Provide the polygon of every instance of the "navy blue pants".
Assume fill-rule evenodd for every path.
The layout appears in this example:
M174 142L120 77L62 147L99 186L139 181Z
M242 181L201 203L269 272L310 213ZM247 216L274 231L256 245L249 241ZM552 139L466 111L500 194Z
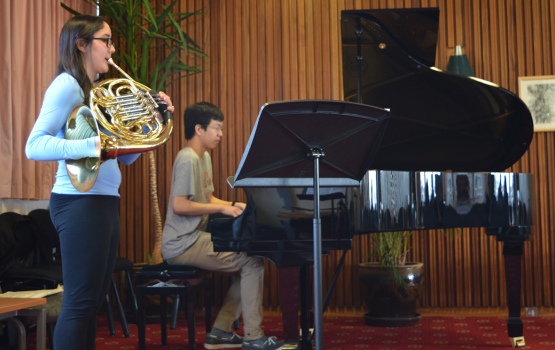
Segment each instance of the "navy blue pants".
M56 323L54 337L54 350L61 350L79 349L90 350L95 349L96 328L97 316L107 293L111 280L119 243L120 224L119 215L119 197L111 196L87 195L62 195L53 193L50 200L50 214L60 238L64 291L61 312Z

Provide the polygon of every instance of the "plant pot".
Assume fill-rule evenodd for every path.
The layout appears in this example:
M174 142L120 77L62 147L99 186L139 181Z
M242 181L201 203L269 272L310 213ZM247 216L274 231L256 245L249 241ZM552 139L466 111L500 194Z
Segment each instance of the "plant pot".
M423 276L423 263L415 262L411 262L397 268L401 277L405 283L404 287L399 285L398 281L395 279L392 268L382 266L378 263L361 263L359 266L359 282L363 299L367 308L367 312L364 316L366 324L381 327L395 327L412 326L419 323L421 316L416 312L421 292L421 280Z

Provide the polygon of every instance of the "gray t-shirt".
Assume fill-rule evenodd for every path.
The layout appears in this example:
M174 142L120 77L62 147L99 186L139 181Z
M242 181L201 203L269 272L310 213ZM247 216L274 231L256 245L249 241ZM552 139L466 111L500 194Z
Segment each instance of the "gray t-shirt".
M201 159L191 147L185 147L178 152L173 167L171 190L162 240L162 254L165 259L169 259L180 255L197 240L201 231L206 229L208 215L194 216L190 216L178 215L174 213L172 202L174 196L186 196L189 200L201 203L208 203L210 197L214 190L212 179L213 176L211 158L208 152L205 152Z

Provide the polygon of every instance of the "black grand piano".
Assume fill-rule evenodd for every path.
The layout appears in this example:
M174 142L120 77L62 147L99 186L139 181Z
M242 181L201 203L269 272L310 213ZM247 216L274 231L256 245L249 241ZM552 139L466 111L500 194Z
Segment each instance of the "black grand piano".
M379 146L368 169L354 185L338 186L324 173L319 200L322 216L322 252L351 248L353 235L390 231L436 229L466 227L484 227L502 243L505 262L509 316L507 321L508 335L514 347L524 347L523 326L520 316L521 262L524 242L529 239L533 216L533 183L531 174L505 172L527 151L533 136L533 118L524 103L511 92L483 80L443 72L434 68L439 13L437 9L342 11L342 44L345 100L387 109L391 112L387 127L381 131ZM306 295L299 292L299 281L302 271L313 258L313 228L311 219L314 195L309 184L295 187L288 186L289 178L281 182L254 175L250 179L229 178L230 185L245 188L247 208L240 217L233 219L216 219L211 224L212 240L217 251L245 251L268 258L276 264L282 278L281 303L284 316L284 337L286 342L307 341L310 319L306 313ZM298 176L310 180L315 174L304 168ZM299 340L299 307L302 334ZM368 152L354 147L350 152ZM295 118L304 118L296 110Z

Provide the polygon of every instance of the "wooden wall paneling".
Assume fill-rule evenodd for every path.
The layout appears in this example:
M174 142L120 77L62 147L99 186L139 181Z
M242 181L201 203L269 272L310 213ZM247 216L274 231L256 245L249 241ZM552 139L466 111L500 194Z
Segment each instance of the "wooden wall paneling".
M555 258L553 253L555 250L554 226L555 228L555 206L551 201L538 208L548 219L545 228L540 236L544 237L543 254L543 265L545 269L542 279L546 284L546 294L542 301L550 305L554 305L555 291L555 287L553 283L554 277ZM555 186L552 175L555 171L555 165L553 161L548 161L544 169L545 181L541 182L549 196L550 200L555 194ZM553 133L546 133L546 138L545 149L547 154L546 159L555 159L555 142ZM539 188L539 183L535 185Z
M291 56L291 45L287 45L287 43L293 42L295 39L290 30L291 26L288 20L292 15L290 9L291 5L290 1L280 2L279 12L283 14L280 19L279 28L282 33L282 41L278 46L281 52L278 52L276 56L279 56L281 60L281 68L273 78L273 79L282 81L281 87L279 90L281 94L281 98L284 100L291 100L291 79L289 74L283 74L280 79L279 77L282 72L290 72L291 68L293 64Z
M445 230L444 234L448 235L453 248L454 256L452 263L452 274L454 275L453 290L458 292L452 293L452 302L448 305L459 305L463 306L469 304L468 299L470 293L466 293L462 287L465 286L465 282L471 274L470 270L466 264L464 258L464 253L468 248L468 235L463 234L462 229L455 229L451 230Z
M421 261L428 260L427 257L429 255L428 248L425 241L423 236L418 232L414 232L412 238L412 260L417 261ZM432 284L433 277L430 272L429 269L425 268L424 273L423 279L421 281L422 288L422 292L420 302L421 305L429 305L430 303L429 299L432 294L430 289Z
M485 48L489 55L489 61L486 61L490 67L490 74L487 79L495 83L500 84L499 76L501 71L499 65L500 50L502 50L502 46L506 46L506 42L501 42L500 37L505 32L505 28L501 28L498 17L498 12L500 9L497 1L484 3L484 6L489 6L486 13L488 14L487 21L487 31L483 31L483 34L488 37L489 46Z
M442 17L445 29L444 32L448 35L443 36L443 40L448 48L454 49L456 45L460 45L464 47L464 41L462 30L462 12L463 2L454 2L454 6L450 8L446 8L440 16Z
M439 236L436 229L432 231L428 230L420 233L428 241L427 254L423 262L427 265L429 264L429 268L433 273L434 280L429 281L431 290L432 290L438 295L435 299L435 304L439 307L445 306L445 293L442 293L443 287L444 275L441 274L441 266L440 251Z
M508 23L510 19L507 15L508 4L505 2L499 2L498 5L497 17L499 25L499 37L497 40L497 46L499 49L496 62L498 62L497 71L498 69L498 76L497 81L499 85L510 89L509 76L510 71L509 62L512 56L511 54L513 45L503 43L511 43L512 29L514 24L509 25Z
M332 78L333 75L331 69L331 47L333 39L333 29L331 25L330 12L330 2L323 2L321 6L315 6L315 15L317 26L315 30L315 37L316 41L315 46L315 51L318 56L316 61L319 61L316 66L316 76L321 76L322 84L317 84L316 90L317 96L321 96L323 98L332 98L332 87L333 83ZM337 51L341 54L341 48ZM318 34L322 32L322 36Z
M555 258L553 252L555 252L555 240L553 227L555 226L555 206L550 203L546 203L546 205L540 208L545 208L545 215L549 218L546 233L545 232L546 242L542 254L546 258L542 259L545 268L545 272L542 278L545 282L544 293L544 297L542 301L542 305L555 305L555 279L552 277L555 276ZM553 134L549 134L546 145L546 149L550 151L551 159L555 159L555 146ZM555 166L554 162L548 162L546 169L546 174L555 174ZM547 181L544 183L548 184L547 191L552 199L555 194L554 184Z
M536 71L541 71L541 67L536 66L534 60L535 53L534 48L534 39L536 36L533 30L533 26L532 11L530 11L529 2L524 2L523 7L526 10L523 12L524 18L524 34L525 38L523 42L524 46L522 49L526 53L526 57L524 61L528 64L527 65L525 75L538 75Z
M336 266L335 252L328 252L323 254L321 262L322 272L322 302L325 297L327 292L331 285L330 281L331 281ZM337 305L336 297L341 293L337 290L341 288L334 288L332 296L330 299L333 300L335 305ZM310 265L310 268L313 272L313 265Z
M348 269L342 269L341 273L338 276L335 288L336 292L335 302L333 304L343 308L351 306L347 305L347 301L352 299L352 294L351 292L353 284L353 276L352 274L354 269L351 264ZM338 266L340 262L344 252L343 251L331 252L333 253L335 266ZM349 259L350 255L350 251L345 251L345 260Z
M482 287L481 270L476 267L480 265L479 263L479 259L481 255L481 251L480 238L472 236L474 232L469 228L465 228L466 234L469 240L471 248L468 253L466 262L471 270L472 275L472 279L465 282L468 284L473 304L481 306L482 294L481 296Z
M553 152L546 147L546 140L552 137L552 134L548 135L547 133L542 132L540 133L535 133L534 141L535 150L538 155L546 155L537 159L536 167L533 171L536 181L535 185L542 189L537 197L536 204L537 212L536 217L538 218L537 225L538 230L535 230L534 235L526 252L531 259L532 264L526 269L527 274L532 276L536 270L538 259L535 258L535 251L541 251L543 237L551 230L550 216L545 215L542 209L550 207L550 194L546 187L552 177L547 171L547 164L552 162L547 161L553 158ZM536 289L534 280L530 278L526 278L525 282L529 291L526 298L528 305L534 305L535 301L538 300L538 295L534 292Z
M550 8L555 6L552 1L540 1L541 23L541 32L543 37L552 33L553 32L552 27L551 21L554 17L550 17ZM550 49L552 45L552 40L550 40L548 45L540 44L542 51L542 56L541 54L542 61L542 65L543 71L549 71L552 66L552 50Z
M541 251L542 243L543 239L542 235L535 235L526 250L526 256L531 258L526 271L525 284L528 290L526 299L527 305L537 305L536 302L541 301L541 288L535 288L541 282L541 260L535 259L532 255L534 251ZM547 164L546 158L539 158L534 174L535 175L536 185L541 185L545 186L548 182L548 177L551 175L546 173L547 168ZM543 153L547 151L546 147L546 139L547 133L535 133L534 138L538 153ZM549 229L549 217L540 214L536 217L539 217L539 232L543 232ZM548 191L542 191L538 198L541 205L536 208L545 208L548 206L549 196ZM537 285L536 281L540 282Z
M516 52L516 72L517 76L525 76L528 71L530 71L526 65L527 59L526 61L527 50L525 50L526 45L528 37L530 33L526 31L526 14L523 10L523 5L522 1L514 1L514 14L519 13L524 14L520 16L513 15L515 26L515 40L514 44ZM517 92L517 89L513 90Z
M237 145L236 126L241 124L244 118L249 118L246 108L245 100L252 97L254 92L248 82L248 77L251 73L256 75L256 69L252 69L254 63L249 55L251 38L256 33L251 33L248 29L248 23L252 20L252 16L247 9L256 7L235 6L228 4L228 12L233 14L235 18L228 18L228 30L233 34L233 42L228 45L227 49L231 54L227 57L232 60L226 68L227 77L232 89L224 89L222 85L222 91L227 91L228 97L226 108L229 122L225 123L227 129L231 128L232 133L228 130L225 135L224 142L225 148L221 147L217 147L214 151L220 154L219 163L223 170L218 178L213 179L219 188L220 197L229 198L232 192L226 184L226 178L231 175L235 175L235 170L238 164L237 156L241 156L242 152ZM229 123L230 118L237 118L238 123ZM234 134L234 138L229 136Z
M324 41L330 42L330 37L324 29L321 4L318 1L316 4L312 4L310 9L313 21L313 26L308 26L306 30L311 30L310 36L308 42L312 42L312 55L314 58L313 62L308 61L307 66L312 68L311 72L312 77L308 76L309 85L315 90L307 96L310 98L324 98L323 88L330 85L329 78L329 74L325 74L324 66L328 69L329 65L325 66L325 53L330 51L323 51L322 46Z
M437 271L437 276L440 277L436 280L437 286L437 290L448 290L447 285L448 285L445 270L446 265L441 263L441 262L446 260L442 234L436 231L427 233L433 238L435 243L434 245L436 248L434 252L434 256L437 262L437 264L433 266ZM439 305L447 305L447 293L441 293L439 296Z
M321 268L322 266L322 303L324 302L329 289L332 288L331 282L336 266L336 252L330 252L324 252L322 255ZM338 302L337 298L340 293L340 287L334 286L331 295L330 300L333 305L338 306ZM311 273L311 280L314 281L314 265L310 264L308 269ZM312 288L309 292L313 301L314 290L313 285ZM328 306L323 310L329 310Z
M297 80L298 88L298 93L294 99L307 99L310 88L307 83L307 79L310 73L310 69L307 65L307 60L309 56L311 62L314 62L314 57L309 55L313 54L313 38L308 38L310 31L306 29L314 26L313 19L308 15L310 12L306 10L305 5L309 5L310 1L300 2L295 1L296 6L295 6L297 14L294 18L296 22L294 25L297 30L297 35L296 37L298 49L297 59L296 59L298 67L298 76ZM310 83L311 87L316 82L311 79Z
M469 231L469 229L458 229L458 236L453 239L461 241L461 248L459 260L459 264L455 270L460 269L464 271L462 280L460 281L460 285L458 286L458 290L462 291L463 295L457 299L462 300L462 304L458 304L456 305L468 306L472 305L473 301L471 286L470 280L471 282L474 277L473 272L469 263L469 259L470 253L475 248L472 243Z
M456 258L453 241L449 232L449 230L438 230L438 233L442 236L443 244L443 248L445 252L444 264L441 265L444 266L443 273L445 277L446 283L446 290L456 290L456 274L451 273L449 272L454 270ZM456 296L452 293L446 293L446 305L454 305Z
M468 1L464 1L462 9L462 15L460 20L462 33L462 42L464 46L464 52L469 59L471 66L473 66L474 61L469 58L471 58L475 48L472 41L474 27L469 23L471 18L473 17L473 8L472 3ZM445 35L449 35L449 33L444 31Z
M543 56L543 45L541 41L536 39L542 37L542 33L545 33L542 22L542 3L548 3L540 0L532 0L530 4L532 9L532 29L535 41L534 39L531 43L534 51L534 67L538 68L542 71L545 71L544 67Z
M242 96L240 89L243 70L242 63L243 59L242 52L242 41L241 36L244 31L240 26L241 20L240 14L241 8L232 6L232 3L226 2L224 6L223 16L219 18L222 22L223 32L229 34L224 41L221 37L216 39L222 42L221 49L221 57L212 57L210 62L214 64L218 63L221 80L216 83L216 89L212 90L210 95L207 100L217 105L223 112L227 118L235 118L238 109L240 109L240 101L239 96ZM223 185L225 180L226 164L224 161L223 153L227 150L233 138L228 137L228 131L224 130L224 134L220 143L217 147L210 152L213 164L218 166L213 167L213 180L215 187L215 196L222 198L227 189ZM223 126L231 127L225 121Z
M549 9L545 12L549 12L548 18L549 28L547 33L546 33L548 38L555 38L555 27L551 21L551 19L555 18L555 5L551 3L550 4ZM548 42L551 45L546 45L550 49L548 49L550 53L549 57L555 57L555 45L553 45L553 41L552 40ZM555 62L552 58L550 64L547 68L546 66L546 71L549 72L555 72Z
M494 280L492 279L498 266L494 266L493 264L497 264L495 251L502 245L495 237L487 235L486 230L481 228L479 229L475 229L475 235L483 237L484 243L483 255L481 256L479 268L483 275L482 280L483 288L484 290L482 300L482 305L486 307L491 304L493 299L498 299L494 292L498 289L500 279ZM492 268L485 268L490 267Z
M367 260L367 252L360 248L369 246L370 235L366 234L359 234L354 237L352 244L352 249L343 268L344 272L345 271L350 269L351 273L351 277L352 285L350 285L352 298L352 306L355 307L360 306L362 302L359 290L354 287L354 286L358 285L358 272L359 268L358 265L359 263Z
M453 239L454 230L437 230L443 236L445 249L447 253L446 255L444 276L448 281L447 290L456 290L459 283L459 275L462 275L462 270L455 274L450 272L457 268L457 252L455 243ZM455 305L457 302L457 294L453 293L446 293L446 305Z
M304 48L299 46L299 30L297 21L300 21L297 6L298 2L293 0L288 1L288 15L284 16L285 24L282 28L286 31L289 31L289 38L293 44L283 43L290 46L290 47L287 53L289 54L288 66L284 66L282 75L288 77L289 85L283 87L288 90L284 92L285 100L292 100L300 97L300 80L301 82L300 74L302 70L300 59L301 51Z
M477 77L484 77L484 73L482 67L478 62L484 62L483 53L483 47L481 34L483 25L482 20L482 12L480 6L481 0L473 0L470 4L472 11L472 15L465 21L465 25L472 27L472 33L471 37L466 39L467 41L466 45L470 48L467 53L470 62L473 63L472 69Z
M447 243L450 248L452 256L451 261L448 262L449 266L447 274L451 276L449 290L456 290L460 289L464 282L466 270L461 262L461 258L463 246L460 237L460 230L443 230L443 234L448 236L448 240ZM448 305L464 305L464 293L450 293ZM458 273L451 273L451 271L455 270L457 269Z
M354 289L354 285L358 285L358 263L356 266L352 264L353 258L353 250L346 251L345 259L345 263L343 266L343 271L344 273L340 275L340 278L337 284L343 287L344 292L344 297L340 304L343 309L352 309L353 305L356 304ZM338 257L340 259L339 254ZM348 266L347 268L344 266Z
M489 12L487 6L487 2L482 1L480 4L480 12L481 16L477 17L481 20L479 34L482 47L480 60L481 64L481 73L480 77L487 80L491 81L492 77L492 69L491 62L492 64L491 50L492 44L491 39L489 35L489 30L491 30L489 23L491 14Z
M362 235L365 237L365 238L360 246L358 246L361 251L361 253L363 260L359 260L362 261L366 261L372 257L372 252L374 248L375 245L373 241L373 237L371 234ZM359 294L359 299L362 306L363 303L363 296ZM360 289L356 289L358 290L356 291L360 293ZM359 261L355 261L356 264Z
M331 58L330 65L331 81L330 79L331 89L331 95L324 97L332 99L343 100L343 71L342 66L341 33L341 19L340 14L342 10L347 9L338 7L334 15L330 17L330 25L331 31L330 40L331 44L330 49ZM334 9L333 6L336 2L331 2L330 9ZM366 9L370 7L363 7Z
M261 90L265 93L260 97L264 101L270 101L271 99L280 100L281 98L280 92L282 91L281 79L273 79L278 73L282 65L282 56L278 53L281 51L278 45L274 44L282 42L282 31L280 25L282 21L281 14L281 8L277 2L264 2L265 6L263 10L265 14L273 14L271 15L265 15L264 19L266 23L265 32L265 36L260 38L262 42L260 46L265 55L265 72L263 81L261 83ZM256 104L252 108L257 111L259 106L256 100Z
M458 237L460 234L459 230L447 230L446 234L449 236L449 243L451 247L453 258L452 256L450 271L458 269L458 273L452 273L452 279L451 288L457 290L462 286L467 271L461 261L461 256L463 247L461 239ZM463 299L465 295L462 293L456 293L458 294L453 294L450 300L450 305L464 305Z
M429 234L437 235L439 240L441 241L441 247L443 258L440 260L443 261L438 270L438 274L443 280L443 286L438 286L438 289L448 290L452 290L455 288L457 281L457 276L449 272L451 272L456 262L456 254L454 245L452 243L451 234L446 230L436 230L432 231L429 231ZM453 293L443 293L443 303L446 305L451 305L455 303L456 295ZM427 264L426 260L420 260L426 264Z
M541 40L536 40L542 36L541 19L540 1L536 0L532 0L529 4L532 8L528 11L531 13L531 28L532 40L528 43L529 45L528 50L532 49L533 54L532 59L534 69L541 71L544 71L542 64L542 57L541 53L542 49L542 45Z
M337 266L336 252L331 252L331 251L322 255L322 281L323 279L322 288L322 303L324 303L328 290L332 287L331 282L333 278L334 273ZM337 299L343 295L341 286L334 286L333 291L331 295L330 300L335 306L342 303ZM310 268L313 268L312 264Z
M439 262L437 261L437 257L434 250L433 244L435 241L435 235L425 236L427 231L422 231L417 234L422 237L423 241L426 242L425 247L425 259L423 259L426 265L425 270L428 277L426 284L428 292L430 290L429 301L429 305L433 305L438 306L441 304L441 294L437 293L439 280L436 267L439 266Z
M453 269L459 268L458 272L453 274L453 288L456 290L462 286L466 277L468 273L468 269L462 263L461 254L463 250L463 241L460 236L460 232L453 230L445 230L444 234L448 235L451 242L453 253L452 265L454 266ZM452 305L465 305L464 299L467 295L467 293L454 293L450 303Z
M522 298L524 305L532 305L532 301L528 297L531 293L533 286L529 281L529 277L531 273L531 263L523 263L522 269L523 275L522 283L523 289L523 296ZM531 159L529 171L534 176L535 186L538 186L538 171L541 167L540 163L543 161L539 158L533 157ZM535 232L541 232L542 222L542 217L536 209L534 218L535 224L532 240L534 240ZM525 262L530 261L532 249L531 248L532 244L530 241L529 244L525 244L524 249L523 258ZM538 133L535 133L533 142L532 142L528 152L534 154L538 148ZM539 208L537 204L541 201L541 193L535 197L535 208Z
M445 306L447 303L446 294L438 291L446 290L446 281L444 271L444 265L440 262L445 260L441 257L443 256L443 249L441 243L441 234L436 230L432 231L427 231L426 235L429 242L429 252L427 256L428 258L423 261L427 264L428 259L433 257L433 261L430 262L430 269L434 271L433 275L435 278L434 282L430 281L431 285L434 291L438 292L437 306Z

